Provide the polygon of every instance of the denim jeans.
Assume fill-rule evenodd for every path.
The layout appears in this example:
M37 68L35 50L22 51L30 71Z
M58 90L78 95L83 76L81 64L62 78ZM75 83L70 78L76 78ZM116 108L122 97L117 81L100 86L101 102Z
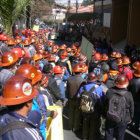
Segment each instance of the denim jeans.
M106 124L105 137L106 140L113 140L113 136L114 137L118 140L124 140L125 132L126 126L127 128L127 123L124 123L112 124L108 121L106 121Z

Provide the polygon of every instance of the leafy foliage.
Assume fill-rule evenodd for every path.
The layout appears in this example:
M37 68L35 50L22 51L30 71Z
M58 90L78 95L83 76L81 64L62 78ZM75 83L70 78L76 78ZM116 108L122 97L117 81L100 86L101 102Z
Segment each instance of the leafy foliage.
M22 14L22 13L26 6L31 5L32 1L33 0L0 0L0 15L2 18L2 22L4 23L2 23L5 27L6 28L6 32L9 32L16 21L18 17L19 18Z
M83 0L82 4L80 5L84 6L87 6L93 4L94 0Z

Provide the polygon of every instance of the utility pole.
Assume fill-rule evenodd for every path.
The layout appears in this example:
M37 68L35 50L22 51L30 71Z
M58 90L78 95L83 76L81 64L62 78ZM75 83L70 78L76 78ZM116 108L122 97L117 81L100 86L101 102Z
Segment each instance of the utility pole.
M76 13L78 13L78 0L76 0Z
M104 14L103 10L104 10L103 0L102 0L101 7L101 21L102 19L101 24L103 27L103 18Z
M72 0L68 0L68 5L66 18L66 25L68 21L70 6L71 2L71 1Z

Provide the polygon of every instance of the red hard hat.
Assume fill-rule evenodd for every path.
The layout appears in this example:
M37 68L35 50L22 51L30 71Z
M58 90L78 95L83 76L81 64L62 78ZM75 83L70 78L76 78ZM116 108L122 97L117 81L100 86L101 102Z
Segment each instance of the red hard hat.
M136 61L136 62L132 64L132 67L135 69L139 68L137 67L140 66L140 62L138 61Z
M18 57L15 55L16 54L10 51L5 52L2 56L0 66L9 66L13 64L18 61Z
M34 98L38 93L39 92L35 89L33 87L30 80L27 78L23 76L14 76L9 79L8 79L4 85L3 92L2 96L0 96L0 104L5 105L16 105L24 103Z
M21 33L24 34L25 34L25 30L22 30Z
M94 58L96 61L100 61L101 59L101 54L100 53L96 53L94 57Z
M61 73L59 74L63 73L63 70L60 66L56 65L53 69L54 74L58 74Z
M12 51L13 52L15 53L17 57L22 58L23 56L24 54L25 56L25 53L23 49L19 48L13 48Z
M2 40L2 39L4 35L5 34L0 34L0 40Z
M8 37L5 35L4 35L1 40L4 41L8 41Z
M21 75L26 77L32 80L32 83L33 85L39 81L40 81L42 77L42 73L39 71L37 71L36 67L30 64L24 64L20 66L17 70L15 74L16 75Z

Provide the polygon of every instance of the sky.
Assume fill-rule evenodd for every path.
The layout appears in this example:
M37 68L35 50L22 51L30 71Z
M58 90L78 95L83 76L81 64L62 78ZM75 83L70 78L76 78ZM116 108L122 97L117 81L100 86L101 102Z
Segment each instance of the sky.
M67 4L68 2L68 0L55 0L56 3ZM76 0L71 0L71 3L76 3ZM83 0L78 0L78 3L82 3Z

